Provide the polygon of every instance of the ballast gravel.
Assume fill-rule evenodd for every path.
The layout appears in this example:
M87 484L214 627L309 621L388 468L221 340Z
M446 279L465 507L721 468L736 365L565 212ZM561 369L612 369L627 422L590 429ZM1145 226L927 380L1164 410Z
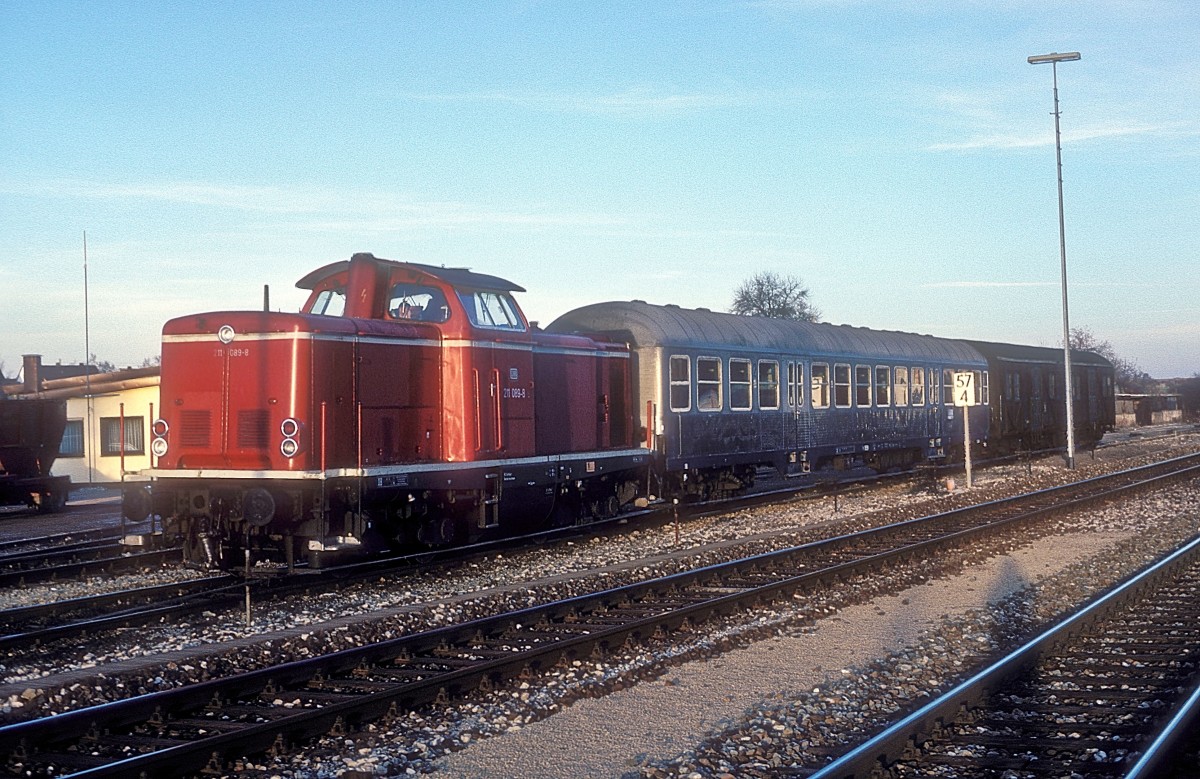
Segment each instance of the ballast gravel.
M1142 498L1136 510L1113 507L1062 525L1055 535L946 577L871 600L872 585L794 608L767 609L748 624L706 625L704 634L593 663L579 662L457 706L411 712L358 733L327 739L302 753L267 764L240 763L238 774L287 777L356 777L431 773L448 776L766 776L781 765L815 765L870 729L869 724L928 694L986 651L1027 627L1030 613L1054 613L1154 553L1148 548L1196 531L1195 493L1181 487L1165 497ZM171 687L201 675L221 673L459 620L507 605L540 601L595 586L598 575L618 584L827 534L827 526L867 526L872 510L910 510L917 515L1065 479L1058 461L1049 460L981 474L970 495L900 488L842 497L836 513L827 499L685 522L678 546L671 532L637 530L617 539L594 539L499 556L432 581L406 576L257 612L253 627L241 625L237 614L209 615L193 624L138 632L137 640L88 647L79 667L95 665L99 682L68 691L51 686L62 667L39 667L36 658L4 659L8 714L23 708L61 710L84 702L122 697L141 687ZM151 664L173 650L193 659L142 671L134 681L108 674L112 664L140 657ZM256 639L258 646L222 652L225 641ZM1075 476L1114 467L1082 460ZM369 620L369 631L333 620ZM1016 605L982 608L1006 597ZM693 552L680 558L667 556L683 547ZM1162 445L1146 458L1162 459ZM550 573L567 578L546 585Z

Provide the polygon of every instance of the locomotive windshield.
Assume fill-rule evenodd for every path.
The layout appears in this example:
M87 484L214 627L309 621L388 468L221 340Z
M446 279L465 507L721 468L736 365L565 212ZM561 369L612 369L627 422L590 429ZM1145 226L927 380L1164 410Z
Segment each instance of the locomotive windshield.
M441 290L435 287L405 283L394 285L389 295L388 314L391 319L413 320L440 323L449 320L449 307L445 296Z
M523 331L527 328L511 296L497 291L465 291L459 290L458 296L472 324L481 328Z
M345 309L345 291L343 287L322 289L314 299L312 304L305 313L332 316L342 316Z

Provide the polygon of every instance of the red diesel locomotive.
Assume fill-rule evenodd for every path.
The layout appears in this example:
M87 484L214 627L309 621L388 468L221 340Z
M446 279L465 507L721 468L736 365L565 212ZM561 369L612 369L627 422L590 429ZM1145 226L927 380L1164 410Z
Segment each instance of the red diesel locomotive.
M456 544L611 515L636 497L649 452L639 444L632 404L630 353L628 346L532 329L510 294L523 288L502 279L465 270L396 262L360 253L312 272L297 284L311 292L301 312L210 312L174 318L163 326L160 417L153 423L151 484L127 488L123 508L131 520L160 515L168 532L184 538L186 558L195 563L221 568L268 561L289 564L306 557L313 566L335 553Z

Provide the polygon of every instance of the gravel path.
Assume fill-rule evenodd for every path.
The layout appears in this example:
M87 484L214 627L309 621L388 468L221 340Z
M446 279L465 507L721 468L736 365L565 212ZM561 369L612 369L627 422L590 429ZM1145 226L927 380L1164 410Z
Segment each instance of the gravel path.
M659 678L602 698L581 700L555 716L531 724L514 733L489 739L442 759L434 775L449 777L520 777L524 779L553 779L564 776L564 758L574 777L617 777L649 762L668 760L712 733L732 726L749 708L853 675L854 667L914 644L922 631L937 627L944 621L1010 595L1040 577L1054 574L1130 536L1132 532L1086 532L1046 538L1035 545L972 567L957 575L844 609L798 635L783 635L710 659L681 666Z

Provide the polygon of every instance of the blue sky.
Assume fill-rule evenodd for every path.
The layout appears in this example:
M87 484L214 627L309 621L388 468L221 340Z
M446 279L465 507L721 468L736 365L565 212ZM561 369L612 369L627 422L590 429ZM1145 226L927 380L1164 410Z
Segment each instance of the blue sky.
M87 234L90 351L120 366L156 355L162 322L185 312L261 308L263 284L270 285L272 308L295 310L304 299L293 284L311 269L361 250L398 260L469 267L521 283L526 314L544 323L579 304L632 298L726 311L737 284L759 270L799 276L827 322L1057 347L1062 330L1051 68L1027 64L1028 55L1080 50L1083 59L1059 66L1071 319L1158 378L1200 374L1200 5L1192 1L937 0L694 0L687 2L138 2L3 0L0 7L0 359L11 377L27 352L72 364L85 359L83 235Z

